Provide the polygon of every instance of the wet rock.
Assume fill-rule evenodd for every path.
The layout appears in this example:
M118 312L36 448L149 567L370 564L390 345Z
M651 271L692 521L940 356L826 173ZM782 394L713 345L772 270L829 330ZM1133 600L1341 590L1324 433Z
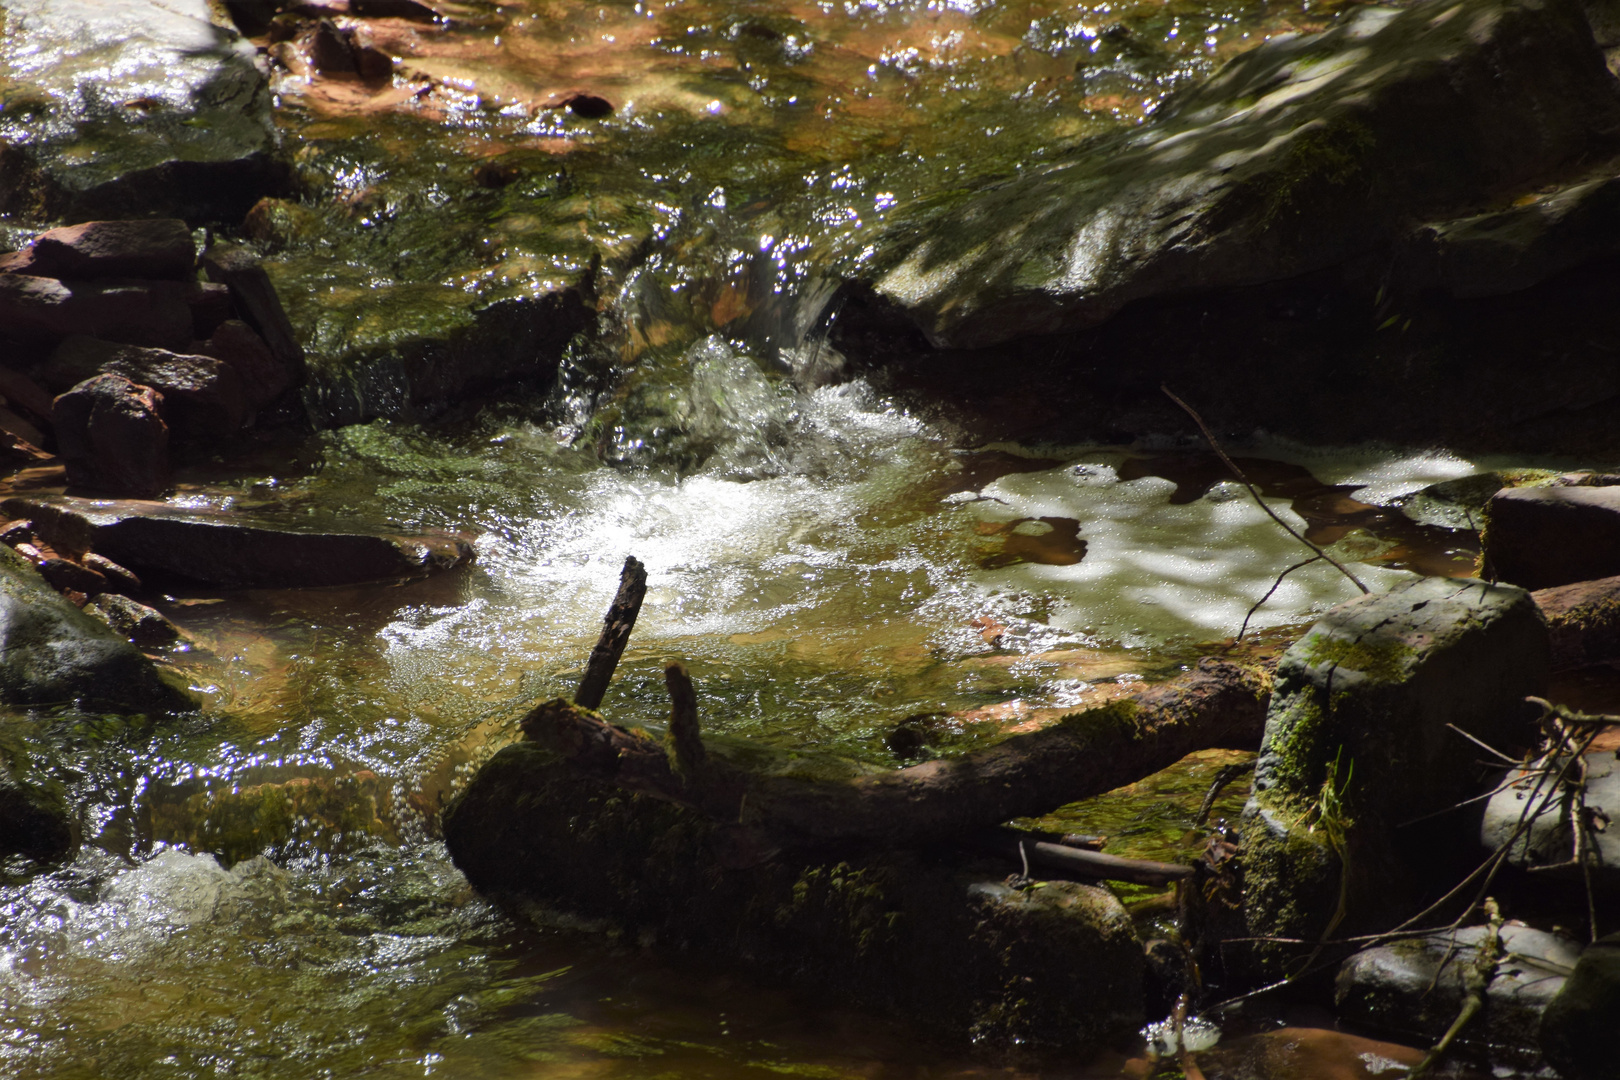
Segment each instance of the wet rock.
M1620 486L1565 486L1507 489L1492 497L1486 507L1482 546L1482 563L1487 575L1535 590L1620 575Z
M1620 123L1620 98L1580 7L1570 0L1484 0L1468 4L1431 0L1401 10L1362 8L1321 34L1279 36L1236 58L1209 79L1169 98L1147 123L970 193L943 195L893 217L886 253L863 280L935 347L980 347L1025 336L1096 326L1139 298L1250 285L1302 275L1391 249L1412 220L1440 220L1576 172L1595 155L1611 152Z
M92 552L86 552L80 560L86 567L99 573L106 581L108 590L113 593L130 593L142 591L142 582L136 574L102 555Z
M216 243L203 254L202 264L210 280L227 286L241 316L263 339L276 359L291 375L295 384L303 382L306 375L305 356L272 283L255 255L245 248Z
M1569 670L1620 658L1620 577L1609 577L1536 591L1532 595L1549 626L1553 670Z
M0 541L14 547L21 543L31 542L35 539L31 522L25 519L9 521L0 526Z
M64 593L76 592L90 597L106 590L106 578L98 572L59 555L46 553L29 544L23 543L16 545L15 550L34 565L41 575L51 586Z
M1593 943L1581 955L1572 974L1543 1014L1540 1032L1542 1053L1566 1080L1610 1080L1615 1074L1615 1034L1620 1028L1620 934L1612 934Z
M162 397L150 387L141 386L120 375L101 374L82 382L56 399L53 414L59 452L66 466L69 484L124 495L157 495L167 487L169 475L169 429L162 417Z
M196 248L189 225L178 219L149 219L126 221L94 221L44 232L35 237L30 246L17 254L22 258L5 268L10 272L71 280L103 278L185 279L195 270Z
M159 412L175 436L208 445L225 440L240 429L250 413L246 389L236 367L216 358L106 342L90 338L77 337L68 339L54 351L41 375L50 386L74 385L103 373L123 376L135 384L150 387L160 393Z
M1244 810L1240 852L1245 874L1247 924L1252 935L1318 940L1339 914L1338 935L1384 930L1411 914L1414 898L1452 873L1451 857L1467 849L1465 824L1439 817L1425 827L1396 828L1465 798L1478 784L1477 748L1446 726L1450 723L1510 753L1532 740L1532 715L1522 698L1543 692L1549 669L1547 631L1529 594L1513 587L1459 579L1428 578L1336 606L1284 655L1277 670L1252 796ZM1261 963L1272 963L1272 950L1263 950Z
M0 396L28 411L35 420L48 423L52 412L52 397L32 379L20 372L0 366Z
M77 334L142 345L180 348L192 338L193 320L184 285L167 282L62 282L55 279L19 274L0 274L0 337L27 344L52 344Z
M194 336L200 340L208 340L222 324L235 318L234 304L228 287L212 282L197 282L191 284L188 302L192 312Z
M1432 1045L1455 1021L1465 998L1464 968L1477 963L1486 928L1476 926L1428 937L1404 940L1358 952L1341 965L1336 982L1336 1002L1341 1019L1366 1028ZM1581 953L1581 945L1566 938L1512 923L1502 926L1500 959L1487 986L1483 1010L1461 1034L1459 1044L1484 1053L1494 1060L1516 1060L1523 1064L1534 1064L1537 1035L1543 1012L1561 989Z
M388 788L373 771L363 770L350 775L309 777L216 789L189 795L182 802L155 798L152 803L152 826L155 839L216 855L227 865L268 852L280 855L295 845L306 845L323 853L342 851L375 836L394 843L399 837L386 819L390 802Z
M16 779L0 768L0 859L19 854L41 863L55 863L69 860L80 846L80 828L76 817L59 793Z
M182 508L132 500L99 501L56 497L8 499L4 505L31 519L40 535L50 543L59 532L88 539L88 548L142 573L153 572L216 585L270 587L327 586L405 577L461 566L474 557L466 537L427 531L409 536L306 530L221 511Z
M280 158L267 81L250 46L232 29L214 24L207 0L123 0L115 5L88 0L5 0L5 19L0 24L0 75L9 85L10 106L0 118L0 211L35 220L165 216L197 221L236 222L257 199L285 188L290 174Z
M1585 755L1583 801L1588 826L1581 841L1587 858L1585 867L1576 862L1576 848L1572 822L1572 786L1555 787L1556 776L1526 776L1522 770L1513 770L1518 781L1493 795L1487 804L1480 828L1480 842L1491 853L1512 841L1507 861L1521 867L1556 868L1543 875L1582 884L1589 878L1594 888L1610 891L1620 890L1620 827L1610 827L1620 820L1620 763L1612 751ZM1492 787L1502 785L1509 777L1498 774ZM1563 768L1562 758L1551 763L1555 773ZM1578 771L1570 772L1572 779L1581 776Z
M15 705L48 704L79 701L87 708L135 712L172 712L196 709L197 702L178 675L160 669L110 628L85 614L55 592L22 557L9 548L0 547L0 701Z
M14 436L35 447L43 446L46 437L42 431L14 412L0 404L0 431ZM0 403L5 400L0 397Z
M534 743L507 745L487 762L443 815L444 836L454 859L476 889L519 906L529 901L612 921L629 937L733 959L771 977L783 977L984 1045L1084 1051L1133 1032L1142 1023L1143 955L1127 915L1110 893L1094 886L1049 881L1026 890L987 880L966 866L905 851L836 859L789 851L743 860L747 839L686 809L618 789L580 774ZM705 739L710 755L728 752L722 739Z
M83 610L105 623L124 638L140 648L160 648L174 643L183 637L179 628L160 612L127 597L113 593L102 593L89 601Z
M248 408L254 412L273 402L294 385L296 371L277 359L263 339L244 322L232 319L221 323L208 340L197 347L200 354L219 360L234 370L242 385Z
M356 62L348 33L340 29L330 19L321 19L317 25L310 47L310 57L316 71L324 75L356 73Z

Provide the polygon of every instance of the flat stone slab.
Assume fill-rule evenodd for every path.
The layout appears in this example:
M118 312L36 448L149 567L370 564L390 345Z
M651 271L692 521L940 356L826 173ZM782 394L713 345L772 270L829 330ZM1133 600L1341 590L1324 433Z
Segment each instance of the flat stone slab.
M1521 822L1528 822L1528 829L1510 848L1507 861L1520 867L1557 867L1548 872L1570 882L1582 882L1589 872L1592 887L1612 893L1620 889L1620 828L1607 826L1587 832L1587 869L1573 863L1575 846L1570 810L1561 792L1548 798L1553 778L1529 775L1515 768L1516 782L1493 795L1487 803L1480 827L1480 841L1486 851L1496 851L1519 831ZM1586 754L1584 804L1598 822L1620 820L1620 763L1611 751ZM1496 781L1503 784L1509 777L1504 775Z
M0 212L38 220L165 216L189 220L238 222L253 202L284 187L288 173L280 159L267 78L251 46L233 30L212 21L209 0L0 0L0 79L5 107L0 113Z
M157 572L212 585L278 588L330 586L409 577L464 565L474 557L468 537L442 532L395 535L360 532L302 530L224 511L192 509L139 500L93 500L61 496L41 498L11 498L0 505L9 516L29 518L40 536L61 551L93 551L141 572Z

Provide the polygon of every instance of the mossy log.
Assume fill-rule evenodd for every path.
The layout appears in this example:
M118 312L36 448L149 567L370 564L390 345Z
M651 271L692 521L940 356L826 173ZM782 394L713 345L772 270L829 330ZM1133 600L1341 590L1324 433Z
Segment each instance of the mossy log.
M561 699L542 704L521 721L524 734L582 771L626 789L692 807L720 823L745 826L777 845L867 843L886 848L942 841L1014 818L1045 814L1064 804L1106 792L1164 769L1192 751L1215 748L1254 749L1264 729L1270 678L1260 669L1207 658L1186 675L1109 704L1070 716L1053 726L956 759L930 761L900 770L832 769L754 769L734 755L712 754L677 765L663 742L644 729L620 727Z

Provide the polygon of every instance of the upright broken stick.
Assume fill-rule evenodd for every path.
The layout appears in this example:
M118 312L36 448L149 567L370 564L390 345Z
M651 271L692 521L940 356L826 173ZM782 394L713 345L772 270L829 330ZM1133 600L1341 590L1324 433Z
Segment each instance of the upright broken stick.
M574 698L575 704L594 710L600 706L612 675L629 639L646 592L647 575L644 565L632 556L626 558L617 593L604 619L604 627L598 642L591 652L585 671Z

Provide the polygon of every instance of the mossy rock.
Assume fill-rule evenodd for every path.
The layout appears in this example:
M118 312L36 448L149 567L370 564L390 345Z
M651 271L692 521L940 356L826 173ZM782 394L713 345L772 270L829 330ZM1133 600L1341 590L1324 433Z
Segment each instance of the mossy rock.
M611 923L626 937L733 959L740 966L902 1017L958 1039L1038 1050L1093 1050L1132 1032L1142 1022L1143 958L1131 922L1116 898L1100 887L1055 882L1018 890L993 880L1007 867L984 868L953 852L778 850L751 830L721 825L685 808L616 788L584 776L533 742L519 742L497 752L443 814L443 833L453 858L477 889L517 910L536 904ZM818 772L825 764L755 750L754 765L779 775ZM734 766L745 758L740 748L720 749Z
M53 705L79 702L83 707L117 712L168 713L195 709L199 705L180 673L158 666L108 626L90 617L55 592L28 562L10 548L0 545L0 702L19 705Z
M1438 818L1426 828L1402 827L1468 797L1482 780L1478 749L1452 726L1510 753L1532 742L1534 711L1523 698L1544 693L1551 657L1546 627L1530 594L1513 587L1463 579L1429 578L1335 607L1284 655L1277 671L1252 797L1244 810L1242 843L1248 927L1253 934L1314 940L1337 921L1336 933L1387 929L1456 871L1457 853L1472 853L1470 819L1461 814Z

